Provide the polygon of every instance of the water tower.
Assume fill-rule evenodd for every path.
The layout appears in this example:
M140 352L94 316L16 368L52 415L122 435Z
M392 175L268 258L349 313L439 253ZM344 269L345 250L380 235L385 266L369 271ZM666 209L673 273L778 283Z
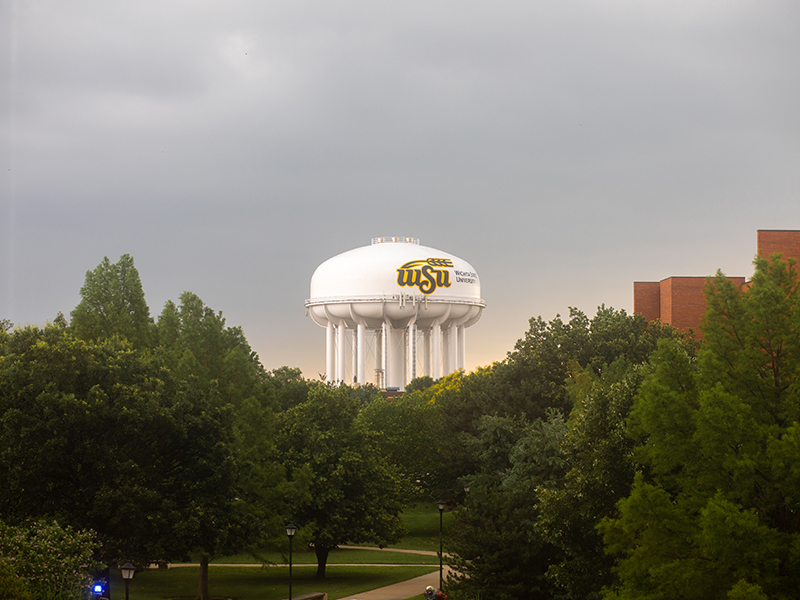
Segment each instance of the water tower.
M372 244L337 255L321 264L312 276L309 297L305 304L307 312L315 323L326 329L326 378L329 383L373 383L383 389L402 389L413 378L427 374L435 379L465 367L466 329L478 321L486 303L481 299L480 280L472 266L465 261L446 252L420 245L416 238L373 238Z

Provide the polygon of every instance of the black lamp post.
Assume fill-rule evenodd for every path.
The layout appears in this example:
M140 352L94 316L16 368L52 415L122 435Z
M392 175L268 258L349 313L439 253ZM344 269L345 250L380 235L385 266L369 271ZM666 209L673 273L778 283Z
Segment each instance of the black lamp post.
M125 564L120 567L121 571L122 577L125 583L125 596L126 600L129 600L129 585L130 581L133 577L135 572L135 567L130 562L126 562Z
M443 586L443 511L446 505L445 501L441 499L437 501L437 506L439 510L440 514L440 551L439 549L440 566L439 589L441 590Z
M292 600L292 544L294 535L296 534L297 528L292 522L286 525L286 533L289 539L289 599L287 600Z

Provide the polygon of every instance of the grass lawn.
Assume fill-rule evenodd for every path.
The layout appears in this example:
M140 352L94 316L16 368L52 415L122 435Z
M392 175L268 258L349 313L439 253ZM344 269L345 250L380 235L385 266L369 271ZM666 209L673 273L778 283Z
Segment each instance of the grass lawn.
M338 549L331 552L328 563L326 581L320 582L315 581L316 559L313 551L293 551L293 596L314 592L326 592L331 600L389 585L428 573L438 568L438 557L395 552L360 549ZM249 554L216 559L210 564L209 585L211 595L239 600L280 600L288 597L288 567L281 566L259 567L230 567L223 564L248 564L256 562ZM199 567L177 567L166 570L150 570L137 573L130 585L130 600L163 600L167 598L195 598L199 575ZM439 550L439 512L435 502L416 505L405 510L402 517L409 533L395 548L434 551ZM112 598L124 598L124 587L118 571L112 574ZM279 553L265 553L265 557L273 563L282 564L285 558ZM453 515L445 512L443 521L445 532L453 522ZM386 565L400 564L404 566L336 566L341 564Z
M328 566L326 581L318 582L313 578L317 567L293 567L293 596L314 592L326 592L330 600L389 585L431 572L436 567L354 567ZM237 600L280 600L288 597L288 567L224 567L211 565L209 572L209 588L212 596L230 598ZM130 584L130 600L163 600L167 598L194 598L197 592L199 567L179 567L170 569L138 572ZM124 598L124 585L118 571L112 574L112 598Z
M439 565L437 556L432 556L395 552L360 549L335 549L329 554L328 564L422 564ZM245 554L221 558L212 562L211 564L247 564L259 562L251 556ZM313 551L293 551L292 561L294 565L305 564L316 564L316 557ZM271 564L285 564L285 558L280 553L270 552L263 555ZM194 562L200 562L197 557Z
M439 552L439 510L434 502L428 503L420 503L404 510L402 516L408 532L401 542L392 546L396 548L426 550ZM450 512L443 512L443 527L445 534L454 521L454 515Z

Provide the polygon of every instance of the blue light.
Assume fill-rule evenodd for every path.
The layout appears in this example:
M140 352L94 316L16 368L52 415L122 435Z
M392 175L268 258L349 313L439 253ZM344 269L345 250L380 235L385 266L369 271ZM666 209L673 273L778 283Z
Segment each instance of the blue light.
M103 591L103 585L99 583L95 583L93 587L93 592L96 593L102 593Z

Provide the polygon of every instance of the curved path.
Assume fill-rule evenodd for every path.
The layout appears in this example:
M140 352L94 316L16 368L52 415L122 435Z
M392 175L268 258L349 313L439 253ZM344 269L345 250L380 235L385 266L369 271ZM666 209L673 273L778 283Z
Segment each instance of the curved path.
M422 594L428 585L438 588L439 582L439 573L437 569L431 573L388 586L350 596L346 596L336 600L405 600ZM412 550L392 548L373 548L342 546L342 548L353 548L373 550L382 550L396 552L401 552L431 556L436 556L437 552L418 550ZM449 569L446 564L443 568L443 575L446 579Z
M439 574L437 570L429 574L388 586L350 596L346 596L338 600L405 600L423 594L426 587L430 585L438 588L439 582ZM444 566L444 576L446 577L450 567Z

